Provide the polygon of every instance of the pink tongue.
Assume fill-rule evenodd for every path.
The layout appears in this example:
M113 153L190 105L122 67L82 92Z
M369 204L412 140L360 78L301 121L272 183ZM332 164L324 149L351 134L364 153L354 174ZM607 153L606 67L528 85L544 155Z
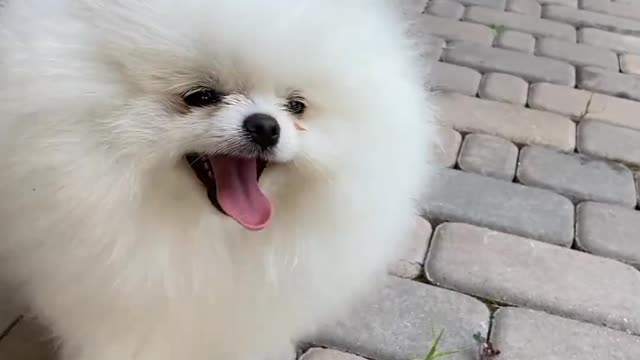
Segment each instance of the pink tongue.
M255 159L244 159L226 156L216 156L210 158L213 167L217 190L217 198L220 205L227 215L233 218L244 227L250 230L261 230L267 227L271 221L272 213L272 206L270 201L260 189L258 185L257 174L257 164Z

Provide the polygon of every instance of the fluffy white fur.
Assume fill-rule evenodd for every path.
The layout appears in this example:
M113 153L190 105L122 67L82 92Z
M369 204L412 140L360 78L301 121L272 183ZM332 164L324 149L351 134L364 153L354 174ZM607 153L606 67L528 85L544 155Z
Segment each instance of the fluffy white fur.
M0 260L2 274L19 286L35 312L61 341L63 360L245 360L279 356L296 339L332 319L385 272L413 223L415 199L428 182L427 156L434 133L430 126L432 114L423 87L424 73L393 7L380 0L20 0L10 1L0 12ZM183 157L186 151L217 151L231 137L243 115L256 109L274 115L283 129L282 142L259 183L275 205L275 218L268 229L251 233L213 208ZM179 93L185 89L208 82L244 94L250 100L217 115L202 111L179 111ZM296 131L292 118L278 106L291 88L302 91L310 104L303 118L308 131Z

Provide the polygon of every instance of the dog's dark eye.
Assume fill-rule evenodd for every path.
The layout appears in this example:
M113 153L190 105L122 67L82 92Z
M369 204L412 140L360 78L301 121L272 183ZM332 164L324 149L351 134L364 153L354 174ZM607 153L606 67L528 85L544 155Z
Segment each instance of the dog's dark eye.
M192 107L203 107L213 105L220 102L222 98L222 94L219 93L214 90L210 89L198 89L188 93L183 96L184 100L186 104Z
M287 109L292 113L297 115L301 114L305 111L306 107L306 105L302 100L298 99L291 99L287 104Z

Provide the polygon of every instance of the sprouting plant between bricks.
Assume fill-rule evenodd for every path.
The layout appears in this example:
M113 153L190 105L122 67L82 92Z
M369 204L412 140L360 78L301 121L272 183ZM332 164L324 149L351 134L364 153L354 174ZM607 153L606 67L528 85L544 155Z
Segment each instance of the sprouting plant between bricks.
M447 351L441 352L439 349L440 342L444 333L444 330L441 330L432 343L430 348L424 360L434 360L444 358L454 354L459 351ZM435 330L434 333L435 336Z

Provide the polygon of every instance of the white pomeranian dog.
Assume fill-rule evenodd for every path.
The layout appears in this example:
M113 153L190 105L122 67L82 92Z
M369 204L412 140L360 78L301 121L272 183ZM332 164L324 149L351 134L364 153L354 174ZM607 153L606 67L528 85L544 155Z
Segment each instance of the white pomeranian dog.
M60 341L62 360L239 360L280 358L298 338L346 312L350 304L385 273L414 224L416 200L429 181L428 154L433 139L432 114L424 87L425 71L394 5L381 0L9 0L0 11L0 261L2 275L17 284L34 312Z

